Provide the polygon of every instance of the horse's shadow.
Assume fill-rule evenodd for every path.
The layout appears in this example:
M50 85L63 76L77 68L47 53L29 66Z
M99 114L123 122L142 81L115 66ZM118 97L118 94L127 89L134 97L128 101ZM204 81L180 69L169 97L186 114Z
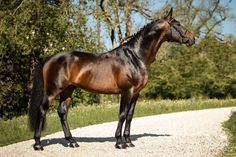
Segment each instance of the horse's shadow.
M75 140L80 143L81 142L86 142L90 143L95 142L116 142L116 141L115 137L74 137ZM56 144L60 144L64 146L65 147L69 147L69 142L63 138L54 138L50 139L45 139L41 141L42 146L47 146ZM159 134L143 133L145 134L141 134L131 135L131 140L134 141L135 141L140 138L145 137L155 137L168 136L172 136L169 134Z

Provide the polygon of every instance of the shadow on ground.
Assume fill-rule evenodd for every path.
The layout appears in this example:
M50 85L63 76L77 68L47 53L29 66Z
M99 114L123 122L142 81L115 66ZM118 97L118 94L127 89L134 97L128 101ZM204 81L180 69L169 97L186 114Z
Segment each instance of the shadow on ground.
M89 142L87 143L96 142L116 142L116 141L115 137L74 137L74 138L78 143L79 145L82 142ZM64 139L66 138L53 138L51 139L46 139L41 141L42 146L47 146L56 144L60 144L66 147L69 147L69 144L67 140ZM135 141L140 138L145 137L157 137L168 136L172 136L168 134L159 134L143 133L145 134L141 134L131 135L131 140L134 141Z

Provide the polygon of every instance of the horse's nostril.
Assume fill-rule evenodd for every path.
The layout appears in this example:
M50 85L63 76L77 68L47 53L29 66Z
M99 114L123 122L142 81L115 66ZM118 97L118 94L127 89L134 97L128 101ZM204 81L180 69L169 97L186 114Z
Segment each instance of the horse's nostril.
M191 46L195 44L195 39L193 38L194 39L190 39L189 42L189 46Z
M195 44L195 39L193 37L192 39L188 38L185 43L186 43L187 46L191 46Z

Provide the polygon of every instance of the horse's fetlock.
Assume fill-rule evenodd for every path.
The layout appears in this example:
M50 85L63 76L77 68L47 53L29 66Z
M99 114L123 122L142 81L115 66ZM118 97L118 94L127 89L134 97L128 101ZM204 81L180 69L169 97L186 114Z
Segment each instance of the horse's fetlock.
M130 135L129 131L125 130L123 135L125 138L129 138L130 136Z

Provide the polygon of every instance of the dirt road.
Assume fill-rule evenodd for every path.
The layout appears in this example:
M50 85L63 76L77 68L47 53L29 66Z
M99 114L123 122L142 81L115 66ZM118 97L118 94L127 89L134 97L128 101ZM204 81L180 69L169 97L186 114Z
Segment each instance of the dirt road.
M59 132L42 138L42 142L44 147L44 151L34 151L32 147L34 141L32 140L22 142L10 145L4 147L0 147L0 157L46 157L117 157L166 157L212 157L219 153L227 144L227 137L221 126L222 122L227 120L232 110L236 108L222 108L220 109L213 109L194 111L183 112L138 118L135 118L132 123L131 132L132 136L131 137L136 147L122 150L118 150L114 148L115 140L114 135L116 128L117 122L113 122L90 126L72 130L73 135L79 143L80 147L76 148L71 148L67 146L67 142L64 138L63 132Z

